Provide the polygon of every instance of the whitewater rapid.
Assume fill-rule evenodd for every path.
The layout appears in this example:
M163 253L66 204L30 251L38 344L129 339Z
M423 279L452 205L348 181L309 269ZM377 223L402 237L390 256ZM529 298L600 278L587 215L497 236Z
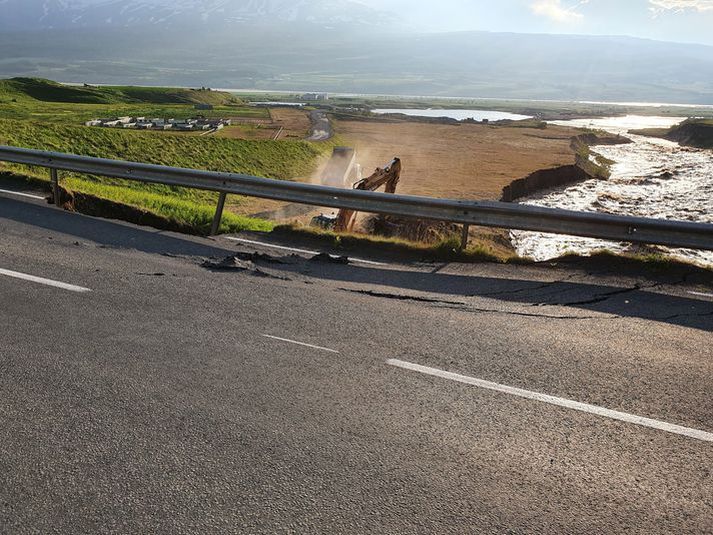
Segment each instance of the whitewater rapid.
M605 130L612 133L625 135L632 140L633 144L600 146L592 147L593 151L613 161L611 177L607 180L589 180L563 189L551 190L528 197L522 203L548 207L675 220L713 223L713 150L689 148L670 141L630 134L631 129L669 127L680 122L686 118L629 116L589 120L557 121L557 125ZM606 249L618 252L638 252L642 246L584 238L513 230L511 239L519 255L541 261L555 258L567 253L590 254L597 250ZM673 256L713 267L713 253L683 249L670 249L655 247L656 251L662 251Z

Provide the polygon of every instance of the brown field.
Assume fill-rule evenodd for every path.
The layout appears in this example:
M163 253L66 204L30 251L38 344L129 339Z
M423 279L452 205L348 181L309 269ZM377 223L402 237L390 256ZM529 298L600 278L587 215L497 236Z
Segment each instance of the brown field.
M309 134L311 124L308 112L301 110L289 108L271 108L270 114L275 125L284 129L279 139L305 139Z
M368 176L375 167L385 165L395 156L402 158L403 171L398 193L448 198L499 200L503 186L540 169L574 163L574 155L569 145L574 131L565 127L549 126L545 129L520 128L473 124L452 125L399 122L340 121L335 124L337 133L357 149L357 160L363 167L363 174Z
M402 159L403 171L398 193L438 197L489 200L500 200L502 189L511 182L540 169L574 163L574 154L570 147L570 138L578 132L564 127L550 126L546 129L505 127L465 124L459 126L410 122L334 121L335 130L345 143L357 149L357 160L364 167L363 174L368 175L374 167L386 165L395 155ZM231 206L232 210L241 214L267 216L267 212L274 212L271 218L308 223L311 217L321 212L332 213L332 209L308 209L300 215L279 213L288 203L259 199L242 199L240 204ZM302 128L309 129L309 118L306 112L281 108L273 117L287 125L295 134ZM326 163L326 157L312 177L304 177L305 181L319 182L320 170ZM231 133L231 129L226 128L221 134Z
M248 119L234 118L232 126L223 129L215 134L218 137L253 140L288 140L303 139L308 136L311 125L308 112L301 110L285 108L273 108L269 110L270 119Z

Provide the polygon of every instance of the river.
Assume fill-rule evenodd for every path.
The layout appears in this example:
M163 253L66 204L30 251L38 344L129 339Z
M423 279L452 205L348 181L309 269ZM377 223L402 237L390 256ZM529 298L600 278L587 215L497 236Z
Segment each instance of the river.
M506 112L485 110L469 109L436 109L429 108L425 109L375 109L371 111L376 114L400 114L417 117L425 117L434 118L447 117L461 121L471 119L478 121L521 120L533 118L530 116L517 114Z
M686 118L628 116L587 120L557 121L558 125L606 130L612 133L625 135L633 140L633 144L593 147L593 151L615 162L609 180L590 180L564 188L542 192L526 199L522 203L576 210L677 220L713 223L713 151L686 147L666 140L629 134L630 129L673 126ZM567 253L589 254L598 249L606 249L618 252L635 252L641 250L639 246L585 238L520 231L513 231L511 237L518 254L540 261L551 259ZM673 256L713 267L713 252L658 248Z

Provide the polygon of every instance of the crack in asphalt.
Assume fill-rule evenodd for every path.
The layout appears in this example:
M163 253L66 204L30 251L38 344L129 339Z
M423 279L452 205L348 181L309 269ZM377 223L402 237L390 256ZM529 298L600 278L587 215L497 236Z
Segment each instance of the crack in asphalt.
M604 293L598 294L589 299L584 300L560 303L533 303L532 306L564 306L571 307L584 305L597 304L601 303L610 299L613 297L641 290L643 287L637 284L632 287L623 288Z
M491 313L524 317L565 320L619 319L620 316L610 314L599 316L566 316L502 310L477 307L472 306L467 303L456 301L450 301L410 295L381 292L377 292L372 290L361 290L346 288L339 288L340 291L380 298L403 301L408 301L424 303L443 308L468 312Z
M709 312L703 313L692 313L676 314L671 316L661 317L651 317L654 319L661 321L666 321L673 320L681 318L685 318L696 317L696 318L703 317L713 317L713 311Z
M524 287L513 290L506 290L493 292L470 294L469 297L494 297L508 295L513 295L528 291L535 291L548 288L558 284L564 284L570 281L578 275L576 274L572 274L565 278L560 280L544 282L536 286L532 286Z

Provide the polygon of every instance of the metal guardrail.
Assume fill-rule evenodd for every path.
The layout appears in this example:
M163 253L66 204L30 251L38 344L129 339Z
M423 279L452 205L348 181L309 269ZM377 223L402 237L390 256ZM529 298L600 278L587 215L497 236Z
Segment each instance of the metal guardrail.
M663 220L574 211L498 202L452 200L379 193L275 180L239 174L206 171L113 160L5 146L0 146L0 161L50 168L55 202L59 205L59 184L58 171L69 171L145 182L215 191L220 194L212 231L217 232L222 215L226 194L235 194L319 206L350 209L362 212L386 214L444 221L464 225L464 236L470 225L534 231L588 237L609 240L708 250L713 250L713 224Z

